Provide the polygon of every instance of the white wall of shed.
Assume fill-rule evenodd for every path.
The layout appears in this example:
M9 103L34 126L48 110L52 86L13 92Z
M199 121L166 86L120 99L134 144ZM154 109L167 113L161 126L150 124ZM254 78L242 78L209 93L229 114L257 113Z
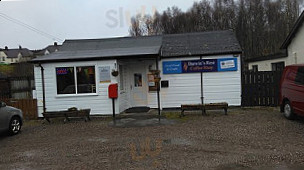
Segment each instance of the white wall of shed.
M110 70L115 69L116 60L106 60L102 61L92 61L70 62L52 63L42 64L44 71L45 83L46 107L47 111L55 111L66 110L72 107L77 107L78 109L82 109L91 108L91 115L107 115L112 114L112 100L108 98L108 86L112 83L117 83L117 77L111 76L111 83L99 83L98 67L103 66L110 66ZM96 66L95 69L97 83L96 87L97 95L85 95L81 96L77 95L71 96L61 96L57 95L56 74L55 67L72 67L75 66ZM37 65L34 70L35 74L35 81L37 97L38 112L38 116L42 118L43 106L42 81L41 76L41 68ZM119 112L119 100L115 100L116 106L115 110L117 115Z
M204 103L227 102L231 106L241 106L241 65L240 56L237 56L238 70L236 71L221 72L203 73L203 91ZM179 107L183 104L196 104L201 103L201 74L199 73L168 74L163 74L161 71L161 80L169 80L169 88L161 88L160 92L161 98L161 108L168 108ZM195 60L199 60L201 57L185 57L183 58L178 58L162 59L159 65L162 70L162 62L167 61ZM220 56L212 56L208 57L204 56L203 59L233 58L233 55L222 55ZM152 97L156 100L152 102L151 101L150 105L157 106L156 99L156 94Z

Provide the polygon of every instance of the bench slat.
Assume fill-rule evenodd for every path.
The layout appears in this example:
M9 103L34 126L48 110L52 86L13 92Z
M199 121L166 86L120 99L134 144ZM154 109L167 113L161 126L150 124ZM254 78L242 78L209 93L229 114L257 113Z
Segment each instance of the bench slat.
M213 110L224 109L225 113L225 115L227 115L228 103L224 102L222 103L217 103L201 104L187 104L181 105L181 111L182 109L181 115L184 116L184 111L187 110L202 110L202 113L203 115L206 114L206 110Z

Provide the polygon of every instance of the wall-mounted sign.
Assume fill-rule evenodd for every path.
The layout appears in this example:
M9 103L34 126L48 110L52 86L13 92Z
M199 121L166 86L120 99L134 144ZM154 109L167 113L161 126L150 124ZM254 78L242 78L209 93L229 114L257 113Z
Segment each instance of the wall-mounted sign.
M224 59L218 59L218 71L237 71L237 58L226 58Z
M59 75L64 75L68 74L68 68L56 68L56 74Z
M182 61L182 73L186 73L201 72L216 72L217 70L217 59L207 59L203 60L198 60L186 61Z
M167 61L163 62L163 74L178 74L185 73L206 72L214 72L233 71L237 71L237 58L226 58L222 59L208 59L196 60L176 61Z
M148 75L148 81L149 91L157 91L157 87L159 86L160 77L159 76L160 71L158 70L150 70L149 74Z
M181 61L164 61L163 64L163 73L166 74L178 74L182 73L182 68Z
M99 67L99 77L100 83L110 83L111 81L110 66L101 66L103 67Z

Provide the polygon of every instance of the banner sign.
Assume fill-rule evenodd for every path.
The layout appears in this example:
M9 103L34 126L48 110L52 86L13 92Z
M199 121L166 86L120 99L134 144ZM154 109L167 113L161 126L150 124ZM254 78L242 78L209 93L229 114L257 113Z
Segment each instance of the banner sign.
M237 58L225 58L221 59L205 59L199 60L179 61L167 61L163 62L163 74L177 74L186 73L207 72L216 72L233 71L237 71Z

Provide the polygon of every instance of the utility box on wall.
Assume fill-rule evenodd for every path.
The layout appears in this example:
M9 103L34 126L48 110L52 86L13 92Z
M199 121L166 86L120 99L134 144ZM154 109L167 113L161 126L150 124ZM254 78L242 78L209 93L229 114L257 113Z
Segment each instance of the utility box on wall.
M108 94L109 98L115 99L118 98L118 84L110 84L108 88Z

